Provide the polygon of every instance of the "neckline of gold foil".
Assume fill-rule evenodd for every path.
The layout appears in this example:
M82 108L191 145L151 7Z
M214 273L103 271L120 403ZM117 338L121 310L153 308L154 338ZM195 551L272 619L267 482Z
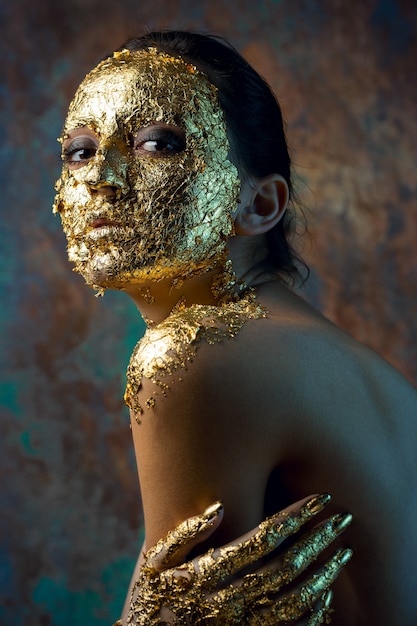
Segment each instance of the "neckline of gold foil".
M233 339L239 332L247 320L265 318L267 314L266 310L257 302L254 291L250 290L237 301L230 301L219 306L197 304L175 310L166 319L156 326L148 329L133 351L126 373L127 381L125 396L125 403L132 410L139 425L141 421L140 416L145 412L138 399L143 377L155 383L155 394L145 401L146 408L154 408L158 392L164 395L169 388L166 378L181 370L186 370L188 364L194 357L199 346L203 341L210 345L214 345L228 339Z

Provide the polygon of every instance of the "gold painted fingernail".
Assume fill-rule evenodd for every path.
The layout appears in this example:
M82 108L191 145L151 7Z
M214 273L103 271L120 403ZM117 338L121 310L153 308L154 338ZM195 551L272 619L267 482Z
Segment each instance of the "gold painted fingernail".
M348 513L344 514L342 514L336 515L333 519L332 523L334 531L337 532L341 532L347 528L351 523L353 518L352 514Z
M331 498L330 494L324 493L316 496L309 500L304 506L307 511L313 515L315 515L322 511L329 502L330 502Z
M354 552L350 549L345 549L339 554L338 559L340 565L345 566L350 560Z
M204 512L204 517L209 519L213 519L218 516L223 509L223 505L222 502L218 501L206 508Z

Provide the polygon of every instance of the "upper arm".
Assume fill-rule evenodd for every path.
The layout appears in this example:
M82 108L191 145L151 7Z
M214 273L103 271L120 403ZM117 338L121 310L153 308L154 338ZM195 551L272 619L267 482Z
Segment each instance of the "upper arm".
M225 518L219 536L227 537L228 533L240 534L260 521L261 515L263 485L266 480L259 462L260 454L254 438L254 426L245 406L245 398L250 390L245 390L243 379L240 386L235 383L239 375L234 353L228 341L211 346L204 344L200 345L193 359L182 369L163 379L167 386L164 392L149 379L143 378L138 400L145 409L139 425L132 419L132 424L145 517L146 543L148 547L185 518L200 513L215 500L222 500L225 507ZM146 399L155 398L148 408Z

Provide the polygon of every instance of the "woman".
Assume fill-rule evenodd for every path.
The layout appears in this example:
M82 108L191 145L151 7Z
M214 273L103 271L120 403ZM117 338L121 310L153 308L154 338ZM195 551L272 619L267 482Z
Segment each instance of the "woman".
M98 289L122 289L135 301L149 328L134 352L128 369L127 402L130 407L144 509L147 550L181 520L196 514L219 498L225 505L225 519L201 549L220 546L258 524L265 514L311 492L331 492L336 509L348 508L356 522L346 535L356 554L351 566L343 571L335 585L335 620L339 626L376 623L405 626L417 620L416 574L408 569L405 554L417 555L415 526L417 469L414 450L416 393L389 365L340 331L296 296L289 285L297 270L287 237L293 219L288 207L291 196L290 164L279 107L266 84L233 49L215 39L191 33L153 33L129 42L87 75L72 101L62 136L64 165L54 209L60 212L68 243L69 256L88 284Z

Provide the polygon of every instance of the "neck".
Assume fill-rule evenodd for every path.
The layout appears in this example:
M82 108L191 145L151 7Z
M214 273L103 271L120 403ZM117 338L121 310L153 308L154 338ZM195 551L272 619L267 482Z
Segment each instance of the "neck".
M279 280L277 275L265 261L264 249L257 251L249 237L235 237L229 240L230 259L212 270L188 278L181 282L170 279L138 285L133 283L123 288L132 299L149 327L158 324L168 317L172 311L181 306L191 306L195 304L219 306L226 301L236 300L250 287L258 286L266 282Z
M218 269L209 271L201 275L191 277L181 282L169 280L155 282L143 285L129 285L124 290L133 300L148 326L152 326L158 324L168 317L171 312L182 306L191 306L195 304L218 306L227 299L235 298L238 291L236 284L236 278L227 265L222 271Z

